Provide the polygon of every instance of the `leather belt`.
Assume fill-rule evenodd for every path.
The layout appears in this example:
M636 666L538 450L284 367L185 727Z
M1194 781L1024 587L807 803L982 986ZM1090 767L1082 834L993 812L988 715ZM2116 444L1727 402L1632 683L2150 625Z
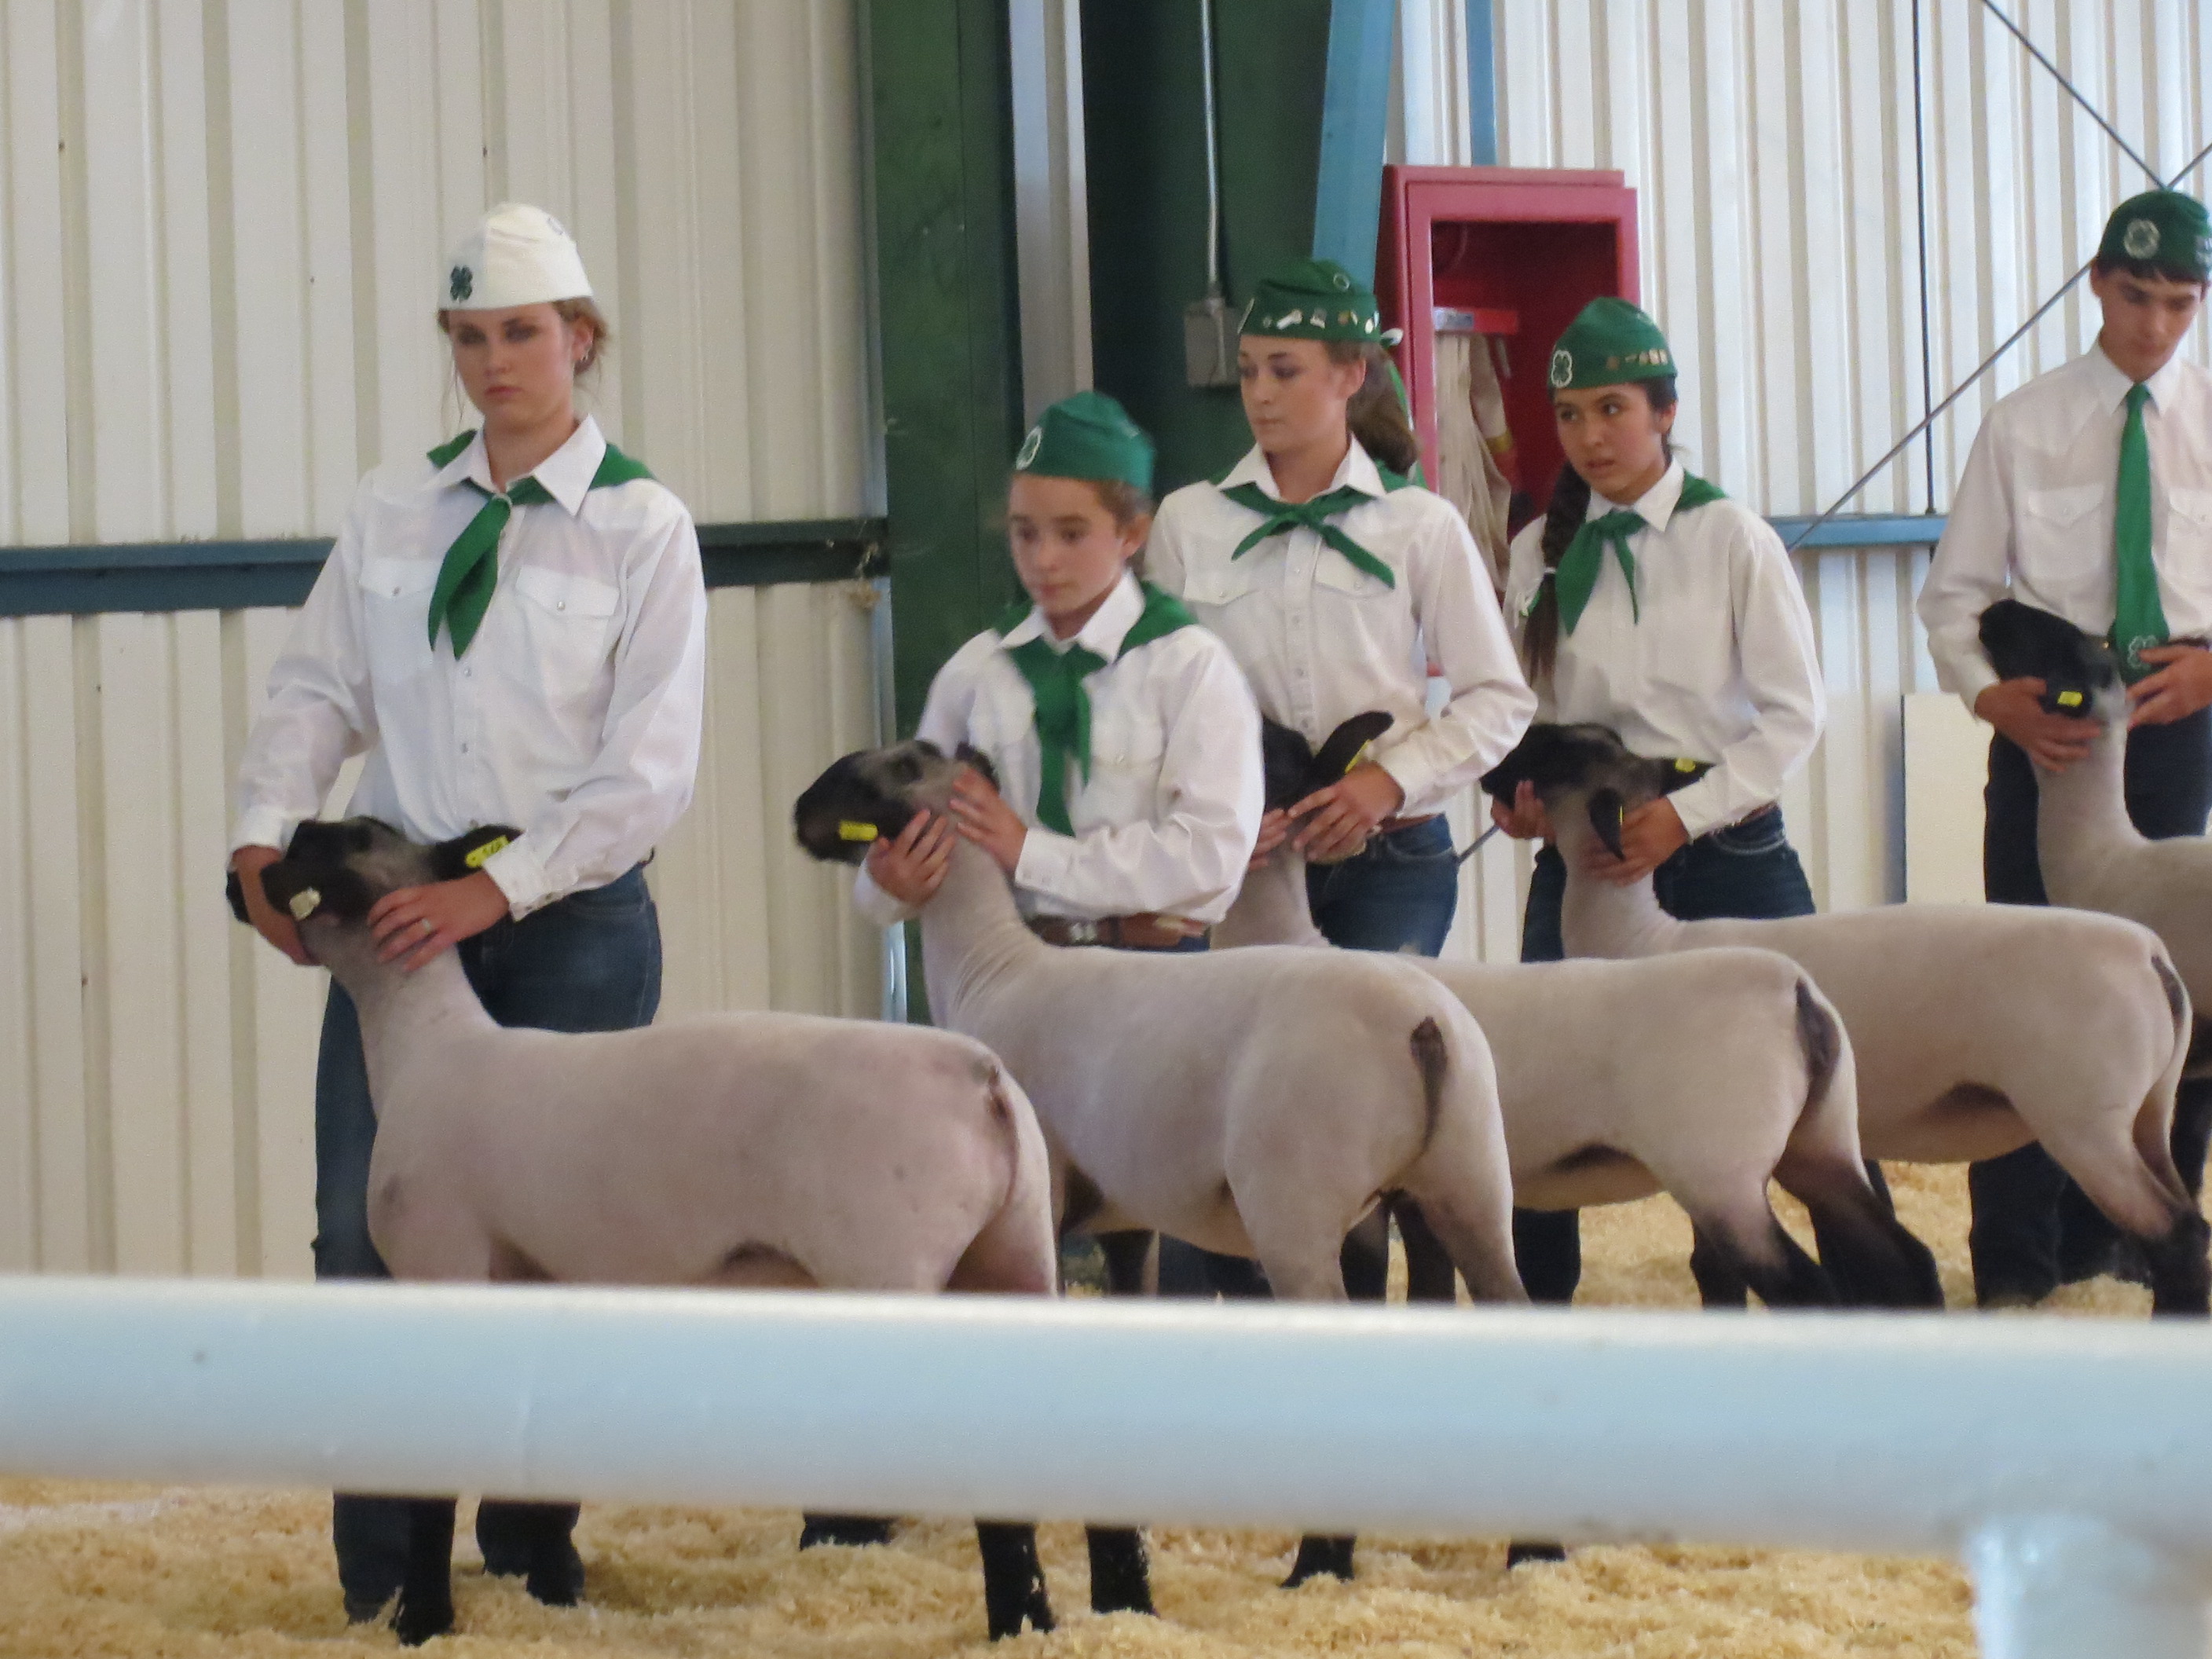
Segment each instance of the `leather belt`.
M1413 817L1389 817L1379 822L1373 834L1388 835L1429 823L1442 815L1438 813L1430 813Z
M1718 834L1727 830L1741 828L1755 823L1780 811L1779 803L1769 803L1731 824L1719 826L1705 833L1706 836Z
M1173 950L1207 931L1203 926L1183 918L1152 912L1090 920L1053 916L1034 916L1026 920L1030 931L1048 944L1058 946L1095 946L1144 951Z

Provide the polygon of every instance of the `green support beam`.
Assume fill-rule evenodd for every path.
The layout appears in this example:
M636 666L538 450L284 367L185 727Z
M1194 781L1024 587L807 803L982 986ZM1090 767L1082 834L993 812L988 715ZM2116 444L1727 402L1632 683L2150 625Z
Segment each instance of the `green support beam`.
M1008 25L1005 0L866 0L863 9L870 100L876 290L884 414L896 709L901 732L912 732L935 670L1017 592L1000 525L1008 471L1023 430L1013 205Z

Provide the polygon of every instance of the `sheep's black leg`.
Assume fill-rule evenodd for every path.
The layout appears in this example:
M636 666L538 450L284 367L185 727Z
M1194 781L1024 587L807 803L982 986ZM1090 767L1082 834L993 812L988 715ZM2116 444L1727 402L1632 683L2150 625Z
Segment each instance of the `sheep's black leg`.
M1156 1613L1150 1588L1148 1556L1142 1532L1138 1528L1092 1527L1086 1529L1091 1580L1091 1604L1094 1613L1105 1613L1125 1611L1149 1614Z
M1147 1231L1123 1231L1097 1235L1097 1240L1104 1261L1109 1297L1135 1297L1145 1293L1145 1271L1154 1235Z
M395 1625L402 1645L416 1646L453 1630L454 1619L451 1592L451 1556L457 1500L445 1498L412 1500L409 1506L409 1543L406 1574L401 1588Z
M1945 1301L1934 1253L1896 1218L1893 1209L1878 1196L1855 1188L1809 1197L1807 1203L1820 1261L1844 1306L1898 1309L1942 1309Z
M1563 1563L1568 1559L1565 1548L1557 1543L1515 1540L1508 1544L1506 1566L1509 1571L1524 1565Z
M1389 1214L1387 1200L1352 1229L1345 1240L1339 1260L1348 1299L1379 1303L1387 1299ZM1309 1535L1302 1539L1296 1560L1282 1587L1292 1589L1313 1577L1326 1575L1346 1581L1352 1578L1356 1535Z
M2212 1229L2194 1207L2179 1212L2167 1232L2160 1238L2139 1240L2150 1269L2154 1316L2204 1317L2212 1313L2212 1264L2208 1264L2208 1244L2212 1244Z
M544 1605L576 1606L584 1597L585 1568L571 1537L580 1510L575 1504L486 1499L478 1508L475 1529L488 1574L524 1577L528 1594Z
M1354 1535L1329 1536L1310 1535L1303 1538L1296 1560L1282 1587L1292 1589L1316 1576L1325 1575L1348 1581L1353 1577Z
M895 1522L890 1518L810 1514L805 1515L799 1548L803 1550L829 1545L862 1547L888 1545L891 1540Z
M1457 1297L1456 1273L1448 1251L1426 1222L1417 1203L1402 1197L1392 1205L1392 1212L1397 1223L1407 1264L1407 1301L1455 1304Z
M1725 1252L1714 1243L1702 1228L1695 1231L1690 1267L1700 1294L1701 1306L1709 1310L1743 1310L1748 1307L1749 1285Z
M988 1633L995 1640L1020 1634L1025 1627L1042 1632L1054 1629L1045 1578L1036 1552L1035 1526L1030 1523L976 1522L975 1526L982 1564Z

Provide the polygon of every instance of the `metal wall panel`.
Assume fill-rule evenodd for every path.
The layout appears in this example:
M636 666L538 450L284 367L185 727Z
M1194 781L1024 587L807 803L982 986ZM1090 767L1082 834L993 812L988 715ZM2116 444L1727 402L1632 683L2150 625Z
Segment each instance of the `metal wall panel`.
M880 509L867 351L857 45L849 0L0 0L0 560L7 544L332 533L359 474L383 456L425 448L465 422L433 319L444 254L487 204L511 197L545 204L576 230L617 339L594 397L602 422L708 521L850 516ZM323 985L236 929L220 898L231 773L289 616L259 611L0 620L0 1269L304 1273L313 1227L312 1080ZM875 737L869 589L850 584L718 590L712 597L707 738L697 802L653 866L667 945L666 1010L767 1006L870 1015L880 1008L879 939L850 916L842 880L799 856L787 827L791 796L831 756Z
M1679 439L1690 465L1765 514L1820 512L2088 259L2112 205L2152 182L1976 0L1495 0L1499 160L1510 167L1619 167L1639 193L1643 293L1683 363ZM1821 906L1843 908L1905 896L1902 696L1936 688L1911 605L1928 550L1885 549L1797 556L1819 635L1832 708L1828 736L1784 804ZM2163 177L2179 173L2212 137L2212 21L2187 0L2010 0L2005 9ZM2000 395L2090 345L2098 314L2083 283L1933 426L1931 445L1910 449L1849 505L1856 512L1942 510L1985 410ZM1455 947L1498 955L1507 943L1514 854L1492 845L1468 874L1468 912ZM1924 361L1919 194L1924 185L1928 234ZM2208 361L2205 329L2185 349Z

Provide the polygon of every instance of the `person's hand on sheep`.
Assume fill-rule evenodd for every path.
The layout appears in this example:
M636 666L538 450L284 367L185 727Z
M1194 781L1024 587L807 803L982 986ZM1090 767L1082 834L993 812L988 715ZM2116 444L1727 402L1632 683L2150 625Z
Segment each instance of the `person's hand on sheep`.
M1292 821L1290 812L1284 809L1268 809L1263 815L1254 849L1248 860L1248 869L1258 869L1265 866L1272 856L1290 836Z
M231 869L238 875L249 920L264 939L297 965L314 965L301 939L296 922L287 914L278 911L267 899L261 884L262 871L284 856L274 847L251 846L238 848L231 857Z
M1590 873L1613 884L1626 886L1641 880L1689 842L1687 831L1671 801L1663 797L1647 802L1623 814L1620 836L1622 855L1617 859L1601 847L1593 848L1584 866Z
M2044 709L2046 683L2039 678L2027 677L2002 681L1983 690L1974 702L1974 713L2029 754L2035 763L2051 772L2061 772L2087 756L2098 728L2094 720L2054 714Z
M1532 782L1523 779L1517 785L1512 803L1492 799L1492 815L1494 824L1512 839L1551 841L1554 838L1547 811Z
M909 908L917 908L932 898L945 878L954 840L951 821L918 810L897 837L878 837L871 847L865 864L871 879L879 890Z
M2130 726L2172 723L2212 705L2212 652L2197 646L2173 645L2142 649L2139 653L2143 661L2160 665L2156 671L2129 688Z
M485 931L509 913L508 899L490 875L480 870L458 879L396 890L375 902L368 917L381 963L398 962L410 974L449 947Z
M1395 814L1405 800L1402 788L1386 769L1372 762L1354 766L1342 779L1309 795L1288 809L1290 817L1305 821L1291 842L1308 860L1319 864L1337 861L1357 855L1383 821Z
M1016 872L1029 830L988 778L972 768L963 771L956 781L950 805L960 835L986 850L1009 876Z

